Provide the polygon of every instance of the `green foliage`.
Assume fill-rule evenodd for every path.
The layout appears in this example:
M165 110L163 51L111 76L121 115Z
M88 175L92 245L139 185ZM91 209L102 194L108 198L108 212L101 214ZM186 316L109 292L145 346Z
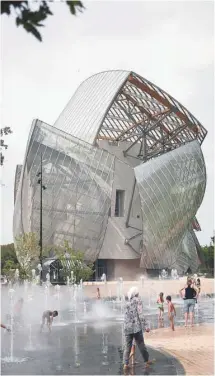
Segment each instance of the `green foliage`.
M10 279L13 279L15 272L16 269L20 270L19 271L19 275L20 279L26 279L27 277L26 273L25 272L18 262L13 243L5 245L1 245L1 273Z
M203 255L204 253L205 263L205 267L209 269L213 269L214 267L214 246L210 245L211 246L206 246L202 247Z
M213 275L214 273L214 246L212 245L208 246L206 246L202 247L202 249L204 257L204 264L199 267L199 271Z
M67 276L71 277L71 271L73 271L73 275L75 279L75 283L79 283L81 279L84 281L89 280L94 271L93 270L93 264L86 264L84 261L84 253L80 251L76 251L72 249L69 245L68 241L64 241L64 247L55 249L55 252L63 267L62 275L65 280Z
M39 260L40 249L38 243L37 234L33 233L26 233L16 238L16 251L15 253L14 243L1 246L1 266L2 274L7 276L10 279L14 279L15 269L19 269L19 275L20 279L26 279L31 278L31 271L33 267L35 267ZM71 271L73 271L73 275L76 283L79 283L81 279L85 281L89 279L93 273L93 264L86 264L84 261L84 256L83 252L73 250L65 240L64 247L54 249L56 255L60 261L63 267L62 276L65 281L67 276L71 277ZM43 250L43 258L49 257L49 253L53 246L46 246ZM16 253L17 251L18 259L17 258Z
M39 262L39 257L40 251L38 239L36 233L31 232L29 233L25 233L21 235L22 236L16 238L16 250L18 258L20 265L23 270L23 273L30 277L31 275L31 270L34 265Z
M2 166L4 162L4 156L2 152L3 148L5 151L8 147L9 146L4 143L3 135L4 136L5 134L5 136L13 132L12 131L10 128L11 127L3 127L5 128L1 128L0 131L1 138L0 141L0 165Z
M9 16L14 12L16 16L15 20L17 26L21 26L28 32L32 34L40 41L42 41L41 35L38 29L44 26L43 21L45 21L48 17L53 15L49 5L53 1L39 1L35 2L29 1L1 1L1 14L6 14ZM76 15L78 11L81 12L84 8L82 1L73 1L67 1L65 2L69 9L72 15ZM35 8L35 5L37 5L37 10L31 8Z
M15 252L14 245L12 242L11 244L3 245L1 247L1 269L3 270L7 264L7 261L9 261L13 262L14 265L17 265L18 263L17 257Z
M2 275L3 275L10 279L12 279L13 278L15 273L15 269L18 269L19 265L14 263L14 261L9 260L5 260L7 261L4 264L4 269L3 267L1 271Z

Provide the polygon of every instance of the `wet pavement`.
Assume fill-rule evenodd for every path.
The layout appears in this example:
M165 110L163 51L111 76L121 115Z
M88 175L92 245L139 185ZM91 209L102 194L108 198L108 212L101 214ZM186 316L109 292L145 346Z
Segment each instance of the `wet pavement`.
M59 374L94 375L118 375L123 374L122 365L122 324L118 323L112 324L101 324L88 325L76 324L64 326L54 326L51 334L46 332L39 334L34 328L31 334L31 340L29 343L29 336L26 332L22 333L17 333L14 337L14 349L15 363L8 363L4 361L9 354L10 350L10 342L8 334L4 336L2 354L2 374L32 375L37 374L46 374L44 375ZM156 358L156 363L148 370L144 372L144 365L138 349L135 357L138 363L135 367L134 374L170 375L174 375L178 374L177 369L181 368L180 363L176 361L167 355L153 349L149 348L150 359Z
M51 334L46 331L39 333L39 324L31 324L27 322L23 328L18 328L11 334L2 332L2 375L33 375L40 374L49 375L53 374L100 375L118 375L123 374L122 365L122 353L124 337L123 335L122 304L110 302L96 302L92 307L90 302L86 305L79 304L79 313L67 309L62 312L59 318L55 319ZM170 375L185 374L184 370L180 362L166 353L155 348L148 347L150 358L156 358L156 363L151 366L149 370L144 370L144 364L138 349L135 358L138 363L133 370L133 374L142 375ZM213 322L214 316L214 298L206 297L199 302L195 310L195 323ZM150 302L149 306L144 305L145 316L151 329L151 336L155 336L158 325L156 304ZM183 326L183 300L175 298L174 302L177 310L176 325ZM165 311L164 320L164 328L169 326L168 317Z

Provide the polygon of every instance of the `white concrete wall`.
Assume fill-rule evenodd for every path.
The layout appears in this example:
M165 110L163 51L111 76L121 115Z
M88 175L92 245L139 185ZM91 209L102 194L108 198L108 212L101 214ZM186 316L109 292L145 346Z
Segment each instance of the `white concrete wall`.
M115 280L121 277L126 281L134 281L140 278L140 276L144 273L144 269L143 269L139 267L140 263L140 259L128 260L123 260L117 259L119 260L109 260L107 263L107 270L108 280Z
M99 257L101 259L136 259L140 257L140 244L141 236L140 236L132 241L132 247L137 251L135 252L130 246L125 244L125 240L136 234L142 230L142 223L141 206L139 194L137 187L136 187L133 199L133 203L130 215L129 224L139 229L140 231L130 228L126 228L126 223L134 182L134 172L133 167L141 163L141 161L130 157L124 157L123 152L128 147L130 143L121 143L117 146L110 145L107 141L99 141L99 147L107 150L118 157L115 160L115 172L112 192L111 209L111 217L109 220L104 242ZM125 190L124 209L124 217L115 217L115 208L116 190ZM140 147L135 145L129 152L135 154Z

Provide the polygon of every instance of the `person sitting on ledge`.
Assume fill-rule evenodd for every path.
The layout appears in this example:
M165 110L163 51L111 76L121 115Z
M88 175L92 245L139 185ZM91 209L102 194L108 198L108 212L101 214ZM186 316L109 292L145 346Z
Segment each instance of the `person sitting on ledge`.
M144 328L145 328L146 324L143 315L143 311L142 302L139 297L139 293L137 287L132 287L128 292L128 302L126 303L124 317L124 323L125 345L124 354L123 356L124 370L127 370L129 367L129 358L134 354L131 354L132 344L134 339L138 346L145 363L145 366L148 367L153 362L149 360L149 355L146 347L144 342L142 324ZM145 329L148 333L151 330Z
M57 316L58 316L58 311L54 311L46 310L48 311L44 311L42 317L41 331L40 329L41 333L44 326L46 320L47 322L47 326L49 330L50 333L51 331L51 327L53 322L53 318Z

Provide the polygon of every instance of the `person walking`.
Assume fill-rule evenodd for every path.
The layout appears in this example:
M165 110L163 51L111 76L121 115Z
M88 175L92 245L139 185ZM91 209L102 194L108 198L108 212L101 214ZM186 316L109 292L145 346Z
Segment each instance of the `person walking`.
M123 357L124 369L125 370L129 368L129 359L131 352L133 341L135 341L145 362L145 366L148 367L153 362L149 360L149 355L146 347L144 341L143 332L143 328L145 328L146 324L145 320L143 316L143 311L142 302L139 297L139 293L137 287L132 287L128 292L128 302L126 303L124 315L124 323L125 345ZM149 332L149 329L144 329L148 332Z
M198 291L193 287L192 286L192 280L188 280L187 282L187 286L183 287L179 292L181 296L184 300L184 307L185 323L185 327L187 327L188 323L188 315L191 322L191 326L193 326L194 320L194 311L196 300L198 297ZM185 291L184 297L183 298L182 291Z

